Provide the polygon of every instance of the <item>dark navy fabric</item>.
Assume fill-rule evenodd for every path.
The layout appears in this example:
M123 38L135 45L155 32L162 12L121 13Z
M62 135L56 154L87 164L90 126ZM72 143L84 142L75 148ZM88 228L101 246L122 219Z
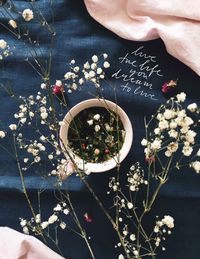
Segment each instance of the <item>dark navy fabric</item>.
M53 58L51 78L51 84L57 79L62 78L67 69L67 63L74 58L80 66L94 54L108 53L111 64L111 68L107 70L107 81L115 87L117 96L117 102L127 113L133 125L134 137L132 148L128 156L122 164L122 171L125 175L132 163L139 161L145 166L143 150L140 144L141 140L144 136L144 116L150 116L166 98L161 91L161 86L165 81L178 78L178 90L187 93L189 102L199 102L200 92L200 80L198 76L183 64L168 55L161 40L156 40L149 42L134 42L121 39L101 26L90 17L82 1L78 0L58 0L53 2L55 30L57 35L53 53ZM168 184L162 189L158 200L151 215L172 215L175 219L175 228L172 235L168 239L166 252L160 253L157 259L198 259L200 255L200 177L190 170L184 170L180 172L174 172ZM93 223L82 222L89 233L94 251L97 259L115 259L120 254L120 250L114 247L117 242L114 231L82 183L74 176L62 186L71 191L74 203L80 217L87 211L93 216ZM0 219L0 226L7 226L20 230L18 218L30 216L26 202L23 196L21 184L15 162L7 153L1 150L0 159L0 204L1 208ZM12 48L13 55L8 58L0 73L1 82L11 82L17 95L28 95L38 92L41 81L39 77L27 63L23 60L29 55L27 50L22 43L11 36L4 28L0 27L0 37L6 40ZM156 63L160 72L156 73L149 77L148 81L153 87L143 86L136 92L136 83L126 86L132 89L121 87L125 84L116 72L120 69L126 74L130 73L131 66L120 62L119 58L138 49L152 56L156 56ZM48 189L42 197L42 204L45 215L54 205L55 200L51 182L41 181L35 169L27 175L26 182L33 202L37 208L37 189ZM61 234L61 247L64 257L74 259L86 259L90 257L83 241L75 234ZM106 194L108 187L108 179L115 174L115 170L100 174L89 175L88 180L97 192L106 207L110 205L109 198ZM5 122L5 127L14 121L12 115L16 112L17 104L4 92L0 93L0 120ZM39 29L39 25L34 21L30 23L30 28L36 38L39 38L42 51L40 59L48 58L49 39L43 30ZM71 107L81 101L91 97L87 90L92 90L92 86L68 95L68 102ZM40 0L35 2L47 19L51 22L51 8L48 0ZM104 97L110 100L115 100L113 90L103 81ZM25 1L13 1L22 10L30 5ZM153 101L150 96L144 97L137 93L141 90L152 95ZM135 59L139 64L143 58L136 55ZM8 23L8 18L1 16L1 20ZM153 219L149 218L149 224Z

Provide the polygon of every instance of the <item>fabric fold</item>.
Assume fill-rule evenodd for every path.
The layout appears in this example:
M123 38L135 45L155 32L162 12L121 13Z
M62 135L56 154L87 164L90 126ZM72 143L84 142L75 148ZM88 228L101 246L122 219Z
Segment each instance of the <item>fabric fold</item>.
M65 258L61 256L56 253L49 248L40 241L34 237L20 233L10 228L6 227L0 227L0 258L13 259L63 259Z
M126 39L136 41L146 41L161 38L165 44L168 53L178 59L200 75L200 59L199 55L200 45L200 2L193 0L184 1L180 0L175 1L171 0L165 0L161 1L157 0L114 0L116 1L109 0L105 1L97 0L84 0L88 11L93 18L107 28L115 33L119 36Z

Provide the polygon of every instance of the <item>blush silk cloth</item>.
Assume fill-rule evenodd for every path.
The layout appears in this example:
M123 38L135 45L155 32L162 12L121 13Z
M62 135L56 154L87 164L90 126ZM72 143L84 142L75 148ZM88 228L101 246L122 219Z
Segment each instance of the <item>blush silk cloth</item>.
M0 227L0 258L9 259L65 259L50 249L46 246L40 241L34 237L23 234L20 233L10 228L4 227Z
M200 46L200 1L190 0L185 1L183 0L134 0L109 0L105 1L99 0L84 0L87 8L92 17L107 28L123 38L136 41L146 41L155 39L160 37L165 44L167 51L173 56L188 66L200 76L200 58L199 54Z

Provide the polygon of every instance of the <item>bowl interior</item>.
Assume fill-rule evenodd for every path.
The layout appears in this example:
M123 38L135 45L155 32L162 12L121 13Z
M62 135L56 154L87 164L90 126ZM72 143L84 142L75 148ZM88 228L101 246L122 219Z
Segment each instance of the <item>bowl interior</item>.
M66 154L66 156L68 152L74 160L79 169L86 171L86 173L93 172L93 173L104 172L113 169L117 164L122 162L125 158L130 150L132 145L133 135L133 131L131 123L126 113L116 104L110 101L103 99L90 99L79 103L72 108L66 115L63 121L64 123L60 129L60 136L61 144L62 148ZM114 157L108 160L101 163L92 163L84 161L83 159L73 153L69 146L69 142L67 137L68 135L69 126L75 116L79 114L82 110L92 107L103 107L110 110L119 115L121 121L123 125L125 131L125 135L124 142L121 149L118 154Z

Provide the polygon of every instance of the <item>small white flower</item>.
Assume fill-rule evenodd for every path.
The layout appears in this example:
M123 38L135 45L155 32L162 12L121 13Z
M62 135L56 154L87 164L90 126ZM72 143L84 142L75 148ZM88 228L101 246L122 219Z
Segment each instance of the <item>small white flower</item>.
M163 220L162 218L162 223L166 225L167 227L171 229L172 228L174 228L174 221L173 217L169 216L164 216Z
M84 79L82 78L79 79L79 83L81 86L84 82Z
M167 121L168 120L169 120L173 118L175 114L173 110L167 109L166 109L163 115Z
M66 223L65 222L61 222L60 225L61 229L65 229L66 227Z
M105 127L106 131L109 131L107 132L111 131L111 128L109 124L107 123L105 123Z
M167 157L171 157L172 156L172 152L170 150L166 150L165 153L166 158Z
M0 131L0 138L4 138L6 135L4 131Z
M76 83L73 83L71 86L71 87L73 90L77 90L78 87Z
M159 128L155 128L154 131L154 132L156 135L160 134L160 129Z
M95 77L95 73L92 69L89 73L89 78L91 78Z
M193 150L193 148L187 145L188 146L185 145L182 150L182 152L184 155L185 156L190 156L192 154Z
M17 28L17 24L16 21L12 20L10 20L9 23L10 26L15 29Z
M98 61L98 59L97 55L93 55L92 57L92 61L95 63L99 62Z
M174 142L173 142L169 143L169 145L167 146L167 150L171 153L175 153L177 151L178 147L178 143Z
M195 136L197 135L196 132L195 132L192 130L188 130L185 136L186 141L187 141L192 144L194 144L195 140Z
M137 250L134 250L133 253L135 256L139 256L137 255L139 254Z
M127 205L128 209L132 209L133 208L133 204L130 202L128 202Z
M22 118L21 120L20 118L20 121L23 125L25 123L27 119L26 118Z
M33 112L29 112L29 115L32 119L34 117L34 113Z
M40 87L42 88L40 89L46 89L46 84L44 83L42 83Z
M23 230L24 234L29 234L29 232L28 227L24 226L26 227L23 227Z
M141 145L143 146L147 146L148 142L145 138L141 141Z
M169 126L169 124L167 120L164 119L160 121L158 125L161 131L162 130L167 129Z
M29 22L30 21L34 18L33 11L30 9L25 9L22 14L22 18L23 17L25 21Z
M91 119L92 120L88 120L87 122L89 126L93 125L93 120Z
M182 91L179 95L178 93L176 97L178 102L184 102L186 98L186 94L183 92Z
M102 68L98 68L97 71L98 76L99 75L102 74L103 71Z
M64 209L63 212L66 216L67 215L69 214L69 210L68 209Z
M160 232L158 231L160 230L158 225L157 224L154 228L154 232L156 233Z
M108 54L104 53L103 55L104 59L107 59L108 58Z
M61 205L59 204L58 203L54 209L54 211L61 211L62 209Z
M118 259L124 259L124 257L121 253L118 257Z
M192 167L196 172L196 173L200 173L200 161L195 161L194 163L193 161L191 165Z
M37 155L34 159L35 164L36 163L39 163L41 160L42 159L38 156Z
M173 129L171 129L168 133L170 137L175 138L179 137L178 136L178 132Z
M199 157L200 157L200 149L199 149L196 155Z
M49 157L48 158L51 160L53 159L53 155L51 154L47 156Z
M162 141L160 139L156 139L152 142L154 143L151 143L151 149L157 151L155 150L159 150L161 147L161 145Z
M41 141L45 141L46 139L46 137L42 135L40 138Z
M95 128L94 128L96 132L99 132L101 128L99 125L95 125Z
M62 85L62 81L60 80L56 80L56 81L55 85L61 87Z
M17 129L17 125L15 124L10 124L9 127L12 131L15 131Z
M89 69L90 67L89 61L88 63L87 61L84 65L85 70L86 69Z
M23 219L20 221L20 224L22 227L26 226L27 222L27 220Z
M124 236L127 236L128 235L128 231L126 230L124 230L123 233Z
M41 117L43 120L47 119L48 115L48 113L47 112L43 112L41 113Z
M24 163L26 163L30 160L28 158L24 158Z
M103 65L105 68L109 68L110 66L109 62L105 61Z
M77 66L75 67L74 67L73 71L76 73L81 69Z
M170 123L169 127L172 129L173 129L177 128L177 124L173 119Z
M7 46L7 42L5 40L1 39L0 42L0 49L5 49Z
M189 105L188 104L187 109L190 110L191 112L195 112L197 109L197 104L195 103L193 103Z
M91 67L92 70L96 70L97 66L97 64L96 63L92 63L91 66Z
M46 221L42 222L41 225L42 229L44 229L48 227L49 223Z
M93 118L98 121L101 117L100 114L95 114Z
M52 224L57 221L58 217L58 216L54 214L50 216L48 220L48 223L51 224Z
M35 222L38 223L42 222L41 221L41 215L39 214L37 214L35 218Z
M135 241L136 239L136 238L135 234L131 234L130 237L130 238L131 241Z

